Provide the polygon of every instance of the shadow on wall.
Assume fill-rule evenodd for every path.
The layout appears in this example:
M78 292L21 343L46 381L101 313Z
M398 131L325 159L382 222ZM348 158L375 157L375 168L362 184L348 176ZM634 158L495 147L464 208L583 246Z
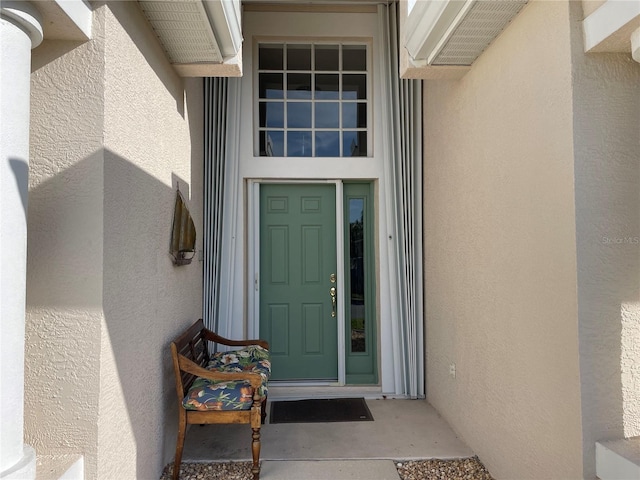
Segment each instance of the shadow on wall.
M86 42L66 40L50 40L48 39L33 50L32 59L31 71L35 72L61 57L67 54Z
M574 78L581 80L573 92L575 149L576 232L577 236L580 356L585 477L595 476L595 442L640 434L640 394L637 387L640 381L640 147L638 143L638 115L640 111L639 66L626 54L583 54L580 32L576 32L579 54L574 62Z
M168 188L117 155L107 151L105 158L105 203L108 207L105 211L104 286L104 312L115 369L112 373L122 389L129 423L135 435L137 447L137 478L146 478L159 474L164 462L165 425L173 426L177 417L173 374L168 342L201 314L201 293L202 265L199 261L183 267L174 266L169 250L174 209L176 184ZM188 203L189 184L183 180L178 180ZM194 217L199 237L202 233L202 217ZM157 463L152 469L148 463L151 458ZM111 359L104 358L102 364L106 365ZM201 245L202 239L198 238L197 245ZM115 414L113 422L119 421Z
M26 219L27 205L27 197L28 175L28 163L21 159L14 158L10 158L9 161L10 166L14 174L17 186L19 191L24 213Z
M104 149L33 188L29 195L27 317L25 398L30 402L25 414L26 431L40 455L84 454L88 474L96 476L99 462L123 477L158 478L166 461L165 450L172 451L175 445L165 446L166 428L174 430L177 417L173 373L169 349L169 341L201 315L201 292L202 262L196 262L184 267L174 267L169 251L176 185L168 186L112 152ZM199 206L193 212L201 246L202 220ZM189 203L189 183L173 174L174 183L178 182ZM37 412L48 412L46 417L39 417Z
M640 276L640 145L637 140L640 105L640 66L626 54L583 54L579 22L575 22L574 48L579 52L574 63L574 78L579 80L573 92L574 120L576 227L578 266L578 288L582 406L585 477L595 476L595 442L640 435ZM571 9L579 10L579 5L571 3ZM582 18L579 11L574 13L576 18Z

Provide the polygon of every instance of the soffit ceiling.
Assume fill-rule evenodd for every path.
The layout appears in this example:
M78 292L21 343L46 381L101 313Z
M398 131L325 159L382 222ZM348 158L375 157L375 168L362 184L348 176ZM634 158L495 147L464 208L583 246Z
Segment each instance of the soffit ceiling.
M186 76L212 76L216 75L241 76L241 49L242 41L240 0L138 0L141 9L160 41L170 62L177 67L178 72ZM455 66L470 65L505 27L527 2L527 0L435 0L427 3L456 4L466 4L464 15L458 15L455 26L436 34L437 53L429 52L432 58L412 57L413 61L431 66ZM263 7L267 4L288 5L372 5L380 2L369 0L272 0L267 1L245 0L244 4L259 5ZM230 71L216 70L215 66L227 64L235 67ZM430 20L426 18L419 21L418 26Z
M220 63L224 60L205 7L205 3L199 0L173 1L139 0L140 7L159 39L171 63L185 64L190 63Z
M507 26L526 4L528 0L511 0L507 1L485 0L477 0L451 34L433 60L432 65L459 65L470 66L488 46Z
M160 42L169 60L180 75L187 76L242 76L242 63L241 52L242 42L241 19L241 0L137 0L140 8Z

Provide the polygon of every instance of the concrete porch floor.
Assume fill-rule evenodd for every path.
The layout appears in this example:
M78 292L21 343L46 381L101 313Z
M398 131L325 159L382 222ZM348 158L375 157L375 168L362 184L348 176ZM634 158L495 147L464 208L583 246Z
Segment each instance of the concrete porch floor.
M472 457L474 453L463 443L429 403L425 400L375 399L367 398L367 403L375 421L333 423L269 424L269 416L261 431L261 443L262 479L357 479L385 480L399 478L392 460L447 459ZM205 426L192 426L187 433L183 458L184 462L250 461L250 428L246 425L209 425Z

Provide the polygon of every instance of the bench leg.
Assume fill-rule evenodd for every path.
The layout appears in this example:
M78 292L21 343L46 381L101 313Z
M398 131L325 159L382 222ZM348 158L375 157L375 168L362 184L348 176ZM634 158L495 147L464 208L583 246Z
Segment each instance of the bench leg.
M260 465L259 461L261 444L260 446L260 427L256 428L252 428L252 454L253 464L251 469L253 476L253 480L259 480L260 470Z
M265 420L267 415L266 411L267 401L267 397L266 394L263 400L262 399L261 408L261 424L265 424Z
M176 445L176 449L173 470L173 480L179 480L179 475L181 462L183 451L184 442L186 430L186 412L182 411L179 414L179 425Z

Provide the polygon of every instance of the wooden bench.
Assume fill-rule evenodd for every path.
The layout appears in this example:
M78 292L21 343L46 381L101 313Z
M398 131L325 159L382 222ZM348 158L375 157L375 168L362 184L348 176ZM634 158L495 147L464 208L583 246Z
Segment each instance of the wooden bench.
M173 479L178 480L187 424L225 424L248 423L252 430L252 472L254 480L258 480L260 472L260 428L266 415L267 383L270 374L269 345L265 340L229 340L205 328L201 318L190 327L179 337L170 344L175 374L177 395L179 406L179 424L173 473ZM232 347L243 347L235 350L210 354L209 342Z

